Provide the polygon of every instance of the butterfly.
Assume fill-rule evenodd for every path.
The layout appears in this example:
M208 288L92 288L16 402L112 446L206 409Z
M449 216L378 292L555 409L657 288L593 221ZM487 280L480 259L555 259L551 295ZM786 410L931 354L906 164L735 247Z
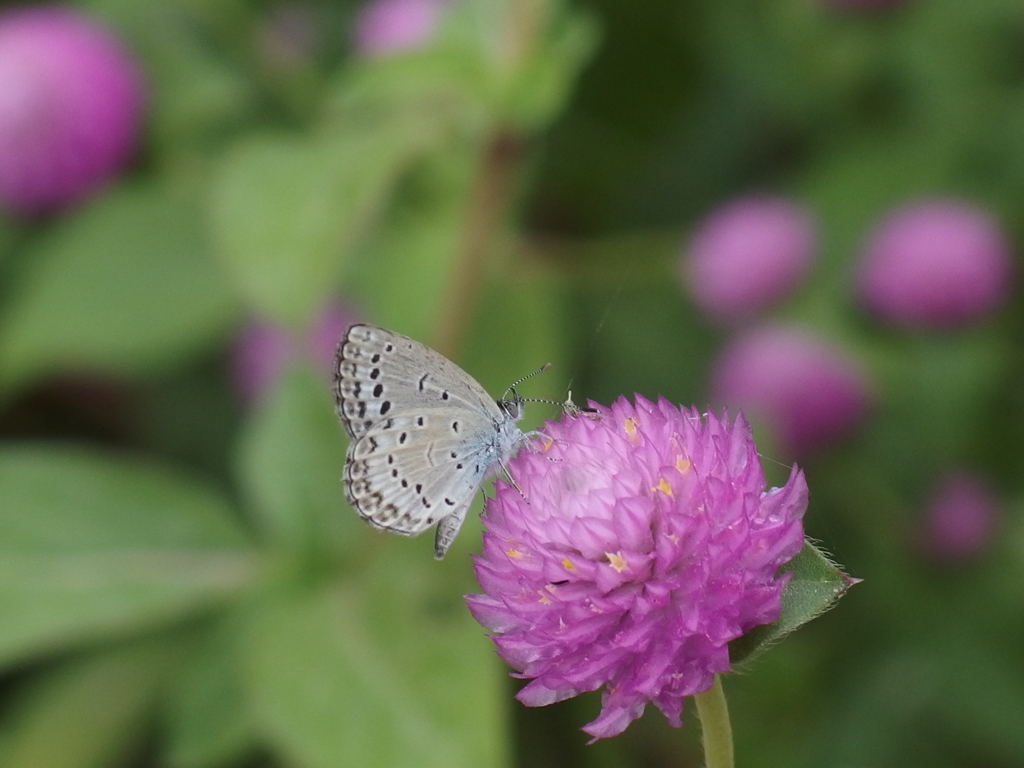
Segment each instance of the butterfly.
M352 325L338 344L335 362L336 411L350 438L343 479L347 500L361 517L376 528L408 536L419 534L436 524L435 557L442 560L456 536L472 502L484 481L501 470L529 438L516 425L523 415L524 401L512 386L501 399L494 400L478 382L445 356L410 338L371 324Z

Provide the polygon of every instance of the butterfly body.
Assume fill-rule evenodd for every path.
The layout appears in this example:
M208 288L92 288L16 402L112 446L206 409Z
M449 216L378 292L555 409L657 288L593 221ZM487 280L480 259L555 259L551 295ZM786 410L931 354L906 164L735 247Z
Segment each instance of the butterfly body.
M344 484L347 499L360 516L375 527L404 535L418 535L436 523L435 557L442 558L455 537L482 482L499 471L527 438L515 424L523 415L523 400L513 391L511 399L494 400L471 376L439 353L408 337L372 325L353 325L338 346L335 373L335 392L338 415L351 438L345 463Z

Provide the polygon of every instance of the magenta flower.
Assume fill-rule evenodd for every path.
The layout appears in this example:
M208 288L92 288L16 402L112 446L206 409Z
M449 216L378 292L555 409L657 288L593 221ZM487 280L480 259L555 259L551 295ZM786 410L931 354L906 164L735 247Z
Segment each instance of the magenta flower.
M103 29L73 10L54 5L12 9L0 14L0 204L23 216L59 209L86 197L118 170L129 158L135 145L141 117L143 94L139 71L119 43Z
M492 633L499 655L530 682L517 695L527 706L541 706L604 687L601 715L583 729L596 739L620 734L652 701L677 728L684 698L710 688L715 674L730 669L727 644L756 626L773 622L780 614L780 598L787 576L777 577L778 568L802 550L802 516L808 503L804 475L794 467L786 486L768 491L749 426L741 417L732 421L636 396L635 407L622 397L609 408L592 404L596 412L544 424L542 442L519 452L509 468L520 490L499 482L485 509L483 552L474 565L483 594L466 597L473 616Z
M767 197L747 197L732 202L714 212L698 227L683 256L682 271L693 300L711 318L721 321L744 320L777 302L795 288L806 275L814 259L816 242L815 224L809 212L786 199Z
M902 325L941 328L958 326L982 316L992 310L1005 298L1009 288L1011 261L1009 245L998 226L988 214L969 204L948 200L931 200L908 205L892 213L870 235L860 269L860 294L865 305L881 317Z
M322 310L306 337L296 337L281 326L266 320L254 319L245 326L237 339L232 356L232 376L235 390L244 401L251 403L259 401L272 389L285 369L299 359L310 361L323 371L329 381L333 376L333 362L338 342L347 327L358 319L348 307L338 302L332 302Z
M997 502L991 488L980 478L966 472L956 472L945 477L937 484L925 513L922 545L925 552L936 560L951 562L970 560L983 553L991 542L995 531L997 516Z
M427 44L434 35L442 12L447 4L447 0L371 0L360 10L355 27L355 47L365 58L380 57L417 49Z
M732 341L722 352L712 374L711 389L713 402L745 411L753 418L764 421L773 431L785 455L804 456L836 440L858 423L867 412L869 398L864 377L856 363L838 348L800 329L780 327L762 327L749 332Z

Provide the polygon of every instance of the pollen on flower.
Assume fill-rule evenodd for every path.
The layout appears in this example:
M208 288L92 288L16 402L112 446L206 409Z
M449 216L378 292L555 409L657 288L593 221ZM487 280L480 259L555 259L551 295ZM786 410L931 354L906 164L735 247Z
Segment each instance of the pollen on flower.
M572 571L575 570L575 566L569 558L563 558L562 563L563 567L568 571Z
M615 570L620 573L627 568L628 564L626 560L622 555L621 552L614 553L610 552L606 552L605 554L611 567Z
M651 487L651 491L660 492L668 496L672 496L673 495L671 486L665 478L661 478L659 482L656 486Z
M538 602L542 604L549 604L552 602L549 596L542 591L538 590L539 597Z
M554 441L550 439L547 439L542 442L541 447L541 451L545 451L549 450L554 443Z
M514 549L509 549L505 551L506 555L511 558L519 558L523 556L523 554L521 551Z
M638 432L637 428L639 421L633 417L629 417L624 420L624 429L629 440L632 445L637 445L638 441Z
M688 473L692 465L689 460L680 455L676 455L675 468L679 473L684 475Z

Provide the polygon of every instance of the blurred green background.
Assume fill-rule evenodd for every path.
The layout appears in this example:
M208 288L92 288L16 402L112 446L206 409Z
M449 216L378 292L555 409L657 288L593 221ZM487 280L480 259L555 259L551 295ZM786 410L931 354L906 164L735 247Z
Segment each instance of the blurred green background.
M334 415L325 360L299 353L259 396L243 396L232 376L240 337L257 320L304 345L326 304L417 338L453 357L494 393L548 360L555 368L523 386L527 396L607 402L635 392L705 407L710 367L730 332L703 320L680 286L678 259L689 232L717 205L757 190L786 195L808 207L820 221L818 260L809 281L771 315L827 336L861 362L872 387L873 411L846 440L801 459L812 494L806 530L863 582L837 607L726 680L741 767L1024 766L1024 302L1017 293L994 315L960 330L932 334L888 329L859 310L850 278L866 233L891 206L924 195L954 195L990 210L1017 244L1024 231L1024 6L1010 0L918 0L871 11L813 1L460 0L449 5L433 39L400 55L367 57L352 46L358 3L224 0L84 0L74 6L115 30L138 61L148 88L146 125L133 164L90 200L57 216L0 220L0 764L6 768L348 766L632 768L700 765L699 727L689 707L677 732L652 708L622 736L588 747L579 727L598 713L598 694L531 711L512 699L517 686L460 600L475 588L469 554L479 546L480 525L473 514L445 561L433 561L431 535L409 540L370 531L345 504L340 482L346 439ZM930 560L913 543L930 487L946 468L963 466L986 478L999 500L999 525L983 553L965 563ZM765 448L769 478L783 481L789 458ZM539 404L527 416L534 426L558 410Z

